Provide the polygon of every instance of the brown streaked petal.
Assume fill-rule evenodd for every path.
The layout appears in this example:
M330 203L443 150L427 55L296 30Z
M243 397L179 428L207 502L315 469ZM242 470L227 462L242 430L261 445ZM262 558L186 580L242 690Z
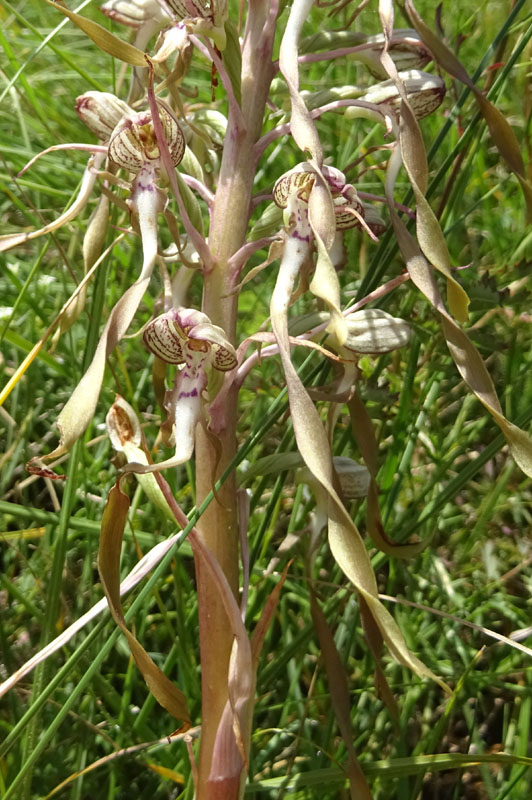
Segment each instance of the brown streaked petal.
M151 321L144 331L143 336L144 341L149 350L166 363L173 364L182 364L185 360L183 345L185 340L177 334L174 322L165 314Z

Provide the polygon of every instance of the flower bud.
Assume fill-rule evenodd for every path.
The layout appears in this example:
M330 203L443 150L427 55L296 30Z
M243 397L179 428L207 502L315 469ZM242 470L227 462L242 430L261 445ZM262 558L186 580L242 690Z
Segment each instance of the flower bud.
M410 70L398 74L403 82L408 99L416 118L422 119L436 109L442 102L446 91L444 81L437 76L415 70ZM375 104L385 104L398 111L401 104L401 98L393 81L389 80L375 85L360 99ZM347 109L345 116L349 118L351 109Z
M334 456L333 461L334 468L337 474L340 484L342 492L346 500L362 498L367 496L371 479L370 474L367 468L348 457ZM297 483L303 483L307 484L315 491L319 488L319 484L307 466L297 469L295 478ZM316 499L320 500L319 494Z
M134 112L127 104L110 93L97 91L90 91L76 98L76 111L83 123L102 141L108 141L116 126L123 116Z
M115 128L109 143L109 156L114 163L134 173L138 172L148 163L160 159L160 153L152 121L152 116L150 110L136 114L130 114L122 119ZM185 139L180 127L172 113L159 103L159 113L164 133L170 152L173 164L177 166L183 158L185 147Z
M138 29L147 22L165 21L169 18L162 9L157 0L108 0L99 9L109 18L118 23L124 24L134 29Z
M346 316L347 337L344 343L344 348L358 353L373 354L381 354L393 351L407 345L411 337L411 329L408 323L401 319L393 317L385 311L378 309L363 309Z
M421 70L432 60L432 56L422 41L418 33L413 29L396 29L392 33L388 51L398 71L413 70L411 69ZM380 55L384 47L385 42L384 33L367 37L367 48L357 53L353 57L364 62L370 71L375 77L382 78L386 77L386 73L380 61Z

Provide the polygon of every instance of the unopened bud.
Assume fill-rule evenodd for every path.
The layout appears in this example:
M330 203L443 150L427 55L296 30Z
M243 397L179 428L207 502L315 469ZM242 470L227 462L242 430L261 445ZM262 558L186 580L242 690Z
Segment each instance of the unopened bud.
M333 456L333 465L338 477L343 495L347 500L366 497L368 493L371 478L368 469L364 466L359 464L349 457ZM297 470L295 478L297 483L303 483L307 484L316 491L320 485L307 466L305 466ZM318 502L321 497L317 494Z
M124 24L132 28L137 29L148 22L163 22L169 18L162 9L157 0L108 0L99 9L109 18L118 23Z
M437 76L415 70L410 70L399 73L399 78L403 81L408 100L416 117L422 119L436 109L442 102L446 91L444 81ZM375 85L360 99L370 103L379 104L385 104L398 111L401 104L401 97L393 81L389 80ZM345 116L349 118L351 110L347 108ZM353 114L355 117L357 109L353 109Z
M97 91L90 91L76 98L76 111L83 123L102 141L108 141L116 126L123 116L134 112L127 104L110 93Z
M141 113L128 115L121 120L116 127L109 143L109 156L114 163L134 173L138 172L148 163L160 159L160 152L152 121L152 116L150 110ZM158 108L164 134L169 149L173 164L177 166L183 158L185 147L185 139L177 120L165 107L160 104Z
M395 318L383 310L377 309L363 309L346 316L347 336L344 347L349 350L364 354L381 354L393 351L407 345L411 337L411 328L407 322L399 318Z
M432 60L432 56L422 41L418 33L413 29L397 29L393 31L388 50L390 56L394 62L398 71L402 71L414 69L421 70ZM374 76L380 78L386 77L386 73L380 61L380 55L384 47L385 42L384 33L367 37L367 48L357 53L353 57L364 62Z

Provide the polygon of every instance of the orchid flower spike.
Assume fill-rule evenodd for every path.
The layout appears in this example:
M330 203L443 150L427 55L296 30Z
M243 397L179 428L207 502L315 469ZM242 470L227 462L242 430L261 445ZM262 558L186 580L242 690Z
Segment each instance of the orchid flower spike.
M135 462L128 465L124 470L139 473L152 472L185 463L191 458L194 447L194 436L196 425L202 419L204 403L203 392L207 385L209 367L222 372L229 371L237 365L236 353L222 328L212 324L208 316L197 310L179 307L157 317L144 330L144 340L149 350L167 364L184 365L176 373L174 387L166 394L166 405L171 431L168 442L175 447L175 455L163 462L148 466Z

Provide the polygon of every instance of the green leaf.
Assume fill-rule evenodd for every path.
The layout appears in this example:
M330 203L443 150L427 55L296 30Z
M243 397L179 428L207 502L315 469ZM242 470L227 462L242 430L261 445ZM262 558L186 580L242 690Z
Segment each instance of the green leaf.
M76 25L103 51L110 55L136 67L147 67L147 55L142 51L130 44L123 41L111 33L99 24L71 11L53 0L44 0L49 4L66 16Z

